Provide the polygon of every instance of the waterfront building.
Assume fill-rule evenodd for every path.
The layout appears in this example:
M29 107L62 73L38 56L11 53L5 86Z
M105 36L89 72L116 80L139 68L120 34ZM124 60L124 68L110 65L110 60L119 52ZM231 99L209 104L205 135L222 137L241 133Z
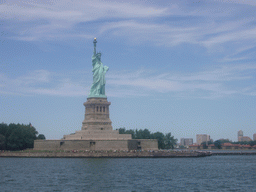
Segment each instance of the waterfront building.
M221 145L221 149L226 150L256 150L256 145L253 146L249 145L234 144L230 143L224 143ZM195 144L191 145L189 147L190 150L198 150L203 149L205 148L201 145ZM208 149L217 149L214 144L210 144L209 146L208 144Z
M210 144L209 146L208 144L208 149L217 149L217 148L214 144Z
M193 145L189 145L189 149L191 150L195 150L202 149L202 148L203 147L198 144L191 144Z
M196 143L200 145L201 144L204 142L207 142L211 140L210 137L210 135L204 134L197 134L196 136L196 140L197 142Z
M253 135L253 140L256 141L256 133L254 134Z

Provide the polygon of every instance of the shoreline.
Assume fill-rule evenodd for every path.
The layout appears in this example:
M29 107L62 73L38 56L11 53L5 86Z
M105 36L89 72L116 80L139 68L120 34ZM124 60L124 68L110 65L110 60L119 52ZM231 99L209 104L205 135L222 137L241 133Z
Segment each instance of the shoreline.
M79 151L75 150L69 151L41 151L28 150L24 151L0 151L0 157L31 158L194 158L212 156L216 156L239 155L256 155L256 151L251 152L249 151L225 152L203 151L170 151L166 150L160 151L162 150L156 151L138 151L134 150L130 151Z
M213 156L222 155L220 156L233 155L256 155L256 152L245 151L243 152L239 151L235 152L227 152L223 151L225 152L211 152Z
M10 152L8 151L0 152L0 158L3 157L15 157L20 158L18 157L33 158L190 158L211 156L212 154L210 152L198 151L194 151L190 152L186 151L74 151L36 151L30 150L32 151L26 151Z

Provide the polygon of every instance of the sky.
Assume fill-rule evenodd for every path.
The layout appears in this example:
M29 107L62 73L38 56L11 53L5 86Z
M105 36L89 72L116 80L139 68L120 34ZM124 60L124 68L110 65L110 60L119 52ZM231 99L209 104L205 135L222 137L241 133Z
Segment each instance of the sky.
M65 135L81 130L85 109L83 104L87 99L92 83L92 70L93 38L97 38L97 51L102 52L102 63L110 68L106 75L106 94L110 103L110 117L114 130L121 127L128 129L147 129L153 132L171 133L175 138L193 138L196 143L196 134L209 134L212 139L228 138L233 141L237 141L237 131L243 130L244 135L251 138L256 131L256 17L256 1L248 0L195 0L179 1L169 0L113 1L95 0L91 1L53 0L0 0L0 121L8 124L15 123L32 124L38 132L45 135L47 139L60 139Z

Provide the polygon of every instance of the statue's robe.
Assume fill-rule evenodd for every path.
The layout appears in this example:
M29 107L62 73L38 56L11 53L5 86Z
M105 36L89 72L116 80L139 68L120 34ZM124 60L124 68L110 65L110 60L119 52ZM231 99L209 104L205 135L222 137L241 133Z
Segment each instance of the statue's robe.
M93 84L92 84L89 96L90 97L105 96L105 86L106 82L105 79L105 75L109 68L107 66L103 66L102 62L100 60L97 56L98 55L93 55L92 58L92 62L93 70L92 68L93 76Z

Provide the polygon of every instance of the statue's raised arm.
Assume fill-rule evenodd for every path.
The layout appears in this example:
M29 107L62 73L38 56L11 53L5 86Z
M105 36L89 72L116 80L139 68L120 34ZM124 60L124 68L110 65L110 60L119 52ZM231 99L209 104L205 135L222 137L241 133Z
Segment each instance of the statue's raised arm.
M96 54L96 44L97 42L95 37L93 42L94 44L94 52L93 52L95 56Z
M106 82L105 79L105 75L109 68L107 66L103 66L102 62L101 61L101 53L96 53L96 44L97 42L95 37L93 42L94 44L94 50L92 58L92 62L93 70L92 68L93 76L93 83L90 90L90 94L89 94L88 98L93 97L99 97L104 98L108 97L105 95L105 86Z

